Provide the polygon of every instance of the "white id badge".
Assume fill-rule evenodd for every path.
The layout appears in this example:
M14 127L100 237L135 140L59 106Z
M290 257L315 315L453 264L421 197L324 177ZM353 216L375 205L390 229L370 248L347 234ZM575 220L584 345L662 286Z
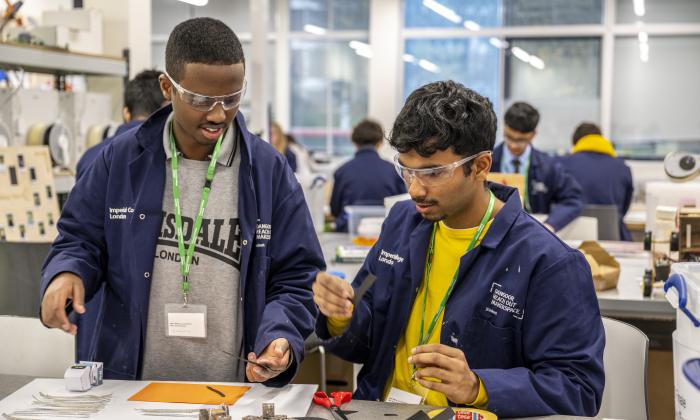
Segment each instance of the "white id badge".
M207 338L207 309L206 305L200 305L190 304L184 305L181 303L165 304L165 320L166 336L171 337Z
M387 397L385 402L392 403L397 403L417 405L421 404L423 400L422 396L396 388L397 387L392 387Z

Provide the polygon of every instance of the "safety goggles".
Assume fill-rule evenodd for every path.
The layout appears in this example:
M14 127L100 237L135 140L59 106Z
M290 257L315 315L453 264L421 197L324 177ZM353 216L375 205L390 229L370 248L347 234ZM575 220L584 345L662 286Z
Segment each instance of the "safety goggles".
M220 103L224 110L228 111L233 109L240 105L243 96L247 86L247 81L244 80L242 89L229 95L219 96L208 96L195 93L186 89L181 86L166 72L165 74L175 88L181 100L186 103L194 109L201 112L208 112L213 109L216 105Z
M448 180L453 176L455 169L482 155L491 154L491 151L483 151L446 165L431 168L419 169L408 168L399 163L399 155L395 155L394 160L394 164L397 172L407 185L411 185L416 178L422 186L433 186L438 185Z

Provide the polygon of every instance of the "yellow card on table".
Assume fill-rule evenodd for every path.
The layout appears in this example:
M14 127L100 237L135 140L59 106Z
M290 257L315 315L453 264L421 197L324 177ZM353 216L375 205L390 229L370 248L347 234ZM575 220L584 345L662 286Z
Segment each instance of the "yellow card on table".
M169 403L180 403L214 405L232 405L246 393L251 388L247 386L237 386L209 384L170 383L159 382L152 382L127 400L132 401L158 402Z

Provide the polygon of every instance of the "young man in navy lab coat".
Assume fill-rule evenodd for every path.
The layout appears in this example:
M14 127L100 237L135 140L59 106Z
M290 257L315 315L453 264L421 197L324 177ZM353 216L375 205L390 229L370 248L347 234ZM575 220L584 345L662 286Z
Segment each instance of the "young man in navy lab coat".
M350 138L357 148L354 158L342 165L335 171L333 188L330 202L331 212L335 219L336 231L347 232L348 228L348 222L344 207L348 205L383 205L383 198L406 193L406 188L403 182L396 172L392 164L382 159L377 151L384 139L384 132L380 124L366 118L355 126Z
M584 205L581 188L576 181L556 160L532 146L540 116L538 111L528 103L516 102L505 113L504 141L494 149L492 171L506 173L518 173L526 178L525 207L528 212L535 214L547 214L548 216L544 223L551 231L559 231L581 214Z
M126 84L124 95L124 106L122 110L122 114L124 123L119 126L112 138L107 138L102 142L88 149L77 163L76 172L76 178L80 178L87 170L89 166L96 158L102 150L114 136L117 136L128 130L138 126L150 116L154 112L167 103L166 102L161 91L159 79L161 72L154 70L144 70L138 74Z
M518 192L514 189L486 182L496 133L496 116L489 100L453 81L430 83L411 93L395 122L389 143L398 150L397 166L414 201L399 202L388 215L379 238L352 284L320 272L314 284L314 299L321 312L316 329L326 348L343 358L362 364L355 398L392 401L487 408L502 417L560 414L594 416L599 409L604 385L603 354L605 337L589 266L582 254L566 245L522 209ZM370 272L378 278L354 307L350 301Z
M623 160L618 158L615 150L611 142L603 136L599 127L592 123L584 122L579 125L574 132L572 154L561 158L561 163L572 175L583 188L583 196L585 204L615 205L618 209L620 240L631 241L632 237L623 220L625 215L629 209L633 196L634 185L630 168L625 164Z
M302 191L285 160L272 147L249 132L238 109L245 90L245 66L241 43L226 24L211 18L195 18L176 25L166 46L166 73L159 78L164 97L173 104L159 110L136 130L129 130L109 143L74 187L58 224L59 232L43 268L41 283L43 323L77 335L77 359L103 361L106 378L208 381L253 381L279 386L290 382L303 358L303 341L312 331L317 312L312 299L311 284L324 262ZM67 319L64 307L69 299L80 318L97 317L95 332L85 331ZM85 311L85 304L103 283L106 289L101 311ZM276 371L267 371L248 363L245 367L235 356L259 361Z

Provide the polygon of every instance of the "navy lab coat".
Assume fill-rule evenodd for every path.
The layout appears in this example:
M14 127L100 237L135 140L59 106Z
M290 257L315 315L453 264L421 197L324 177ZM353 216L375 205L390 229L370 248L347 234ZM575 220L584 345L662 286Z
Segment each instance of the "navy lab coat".
M557 231L563 228L581 214L584 205L581 187L562 165L553 158L533 147L531 151L530 163L528 173L528 196L530 209L533 214L549 214L545 222L553 227ZM494 149L492 168L500 168L505 145L502 143Z
M581 253L565 244L522 209L519 196L514 189L491 183L490 188L505 205L495 218L480 245L461 259L458 281L446 305L440 338L441 343L463 350L470 368L481 378L488 395L488 409L501 417L523 417L559 414L594 416L600 407L604 385L603 355L605 336L589 265ZM350 324L342 335L331 338L326 327L326 318L319 315L316 330L327 349L342 358L362 365L354 398L369 400L383 399L385 386L393 371L396 348L405 328L422 279L432 225L417 212L413 201L404 201L394 206L384 224L379 240L371 250L353 284L356 290L370 272L378 278L357 306Z
M336 231L347 232L348 228L347 214L343 211L346 205L383 205L383 198L406 193L406 185L400 177L392 164L382 159L373 147L360 148L356 153L355 157L341 166L335 171L333 189L330 202L331 212L336 220Z
M633 196L634 186L630 168L621 159L600 153L592 152L578 152L561 158L561 162L582 187L585 204L614 205L618 208L620 239L626 241L631 241L632 237L623 220L625 215L629 209Z
M41 297L55 276L63 272L74 272L84 281L87 302L104 283L105 291L101 310L88 311L83 317L97 317L90 322L97 326L94 331L78 328L77 359L103 361L105 379L136 379L140 377L156 242L161 228L163 191L165 183L166 160L162 139L164 124L173 107L167 106L154 113L139 129L127 131L108 143L71 192L57 226L59 232L42 270ZM266 383L275 386L284 385L291 380L303 358L303 341L313 330L317 310L313 302L311 286L317 272L326 266L301 188L282 155L246 129L243 117L239 112L234 121L242 135L238 201L242 250L240 274L243 311L243 351L259 353L275 338L287 338L293 353L293 365L286 372ZM126 220L109 219L109 208L130 208ZM266 233L257 233L259 227Z

